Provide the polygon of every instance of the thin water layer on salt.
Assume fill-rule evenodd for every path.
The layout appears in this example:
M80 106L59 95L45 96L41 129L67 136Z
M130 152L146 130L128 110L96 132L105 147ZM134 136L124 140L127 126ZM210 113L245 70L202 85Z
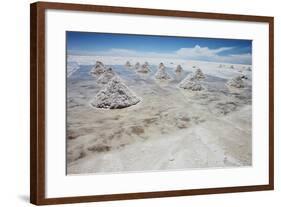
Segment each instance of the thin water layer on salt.
M207 73L202 69L206 77L202 83L206 90L191 92L176 87L194 69L183 66L182 74L176 74L173 67L166 67L166 71L173 79L167 83L160 84L153 78L159 65L149 65L150 73L146 74L140 74L135 70L122 65L108 65L123 81L142 101L138 104L127 108L110 110L103 110L92 107L90 103L93 97L104 87L97 83L97 78L90 75L90 71L93 65L80 65L80 69L74 72L67 80L67 174L120 172L183 169L221 167L251 166L251 136L251 73L248 73L249 79L245 81L247 86L239 91L231 91L226 85L228 78L224 76L217 76L212 73ZM228 77L232 75L229 71Z

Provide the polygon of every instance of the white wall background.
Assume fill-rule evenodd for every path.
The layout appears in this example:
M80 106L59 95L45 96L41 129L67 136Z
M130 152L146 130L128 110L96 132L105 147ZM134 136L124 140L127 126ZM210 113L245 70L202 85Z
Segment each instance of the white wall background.
M0 22L1 26L0 37L0 93L1 97L0 106L0 130L1 134L0 151L0 206L32 206L28 203L29 197L29 5L32 1L15 0L1 1L0 14ZM182 10L212 12L245 14L254 15L266 15L275 17L275 184L275 191L226 194L170 198L150 199L126 201L64 205L67 206L96 206L100 207L153 206L187 206L191 207L212 206L220 207L225 206L229 207L246 206L268 206L272 207L281 205L281 193L280 160L281 156L280 141L280 111L281 99L280 95L281 83L281 74L279 69L281 65L280 57L281 53L280 49L281 33L281 17L279 1L273 0L193 0L188 0L184 1L180 0L133 0L129 1L125 0L93 0L75 1L69 0L66 2L98 4L121 6L141 7Z

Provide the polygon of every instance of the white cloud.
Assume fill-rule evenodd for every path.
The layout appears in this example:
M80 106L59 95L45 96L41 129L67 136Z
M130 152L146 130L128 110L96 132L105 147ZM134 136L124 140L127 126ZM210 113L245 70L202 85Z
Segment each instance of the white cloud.
M249 53L242 54L238 54L220 55L219 53L230 50L234 49L234 47L223 47L215 49L211 49L207 47L201 47L197 45L192 48L182 48L178 50L171 53L167 53L145 52L141 52L133 50L124 49L118 48L113 48L107 51L99 52L84 52L79 55L90 55L107 56L130 57L138 57L161 58L171 58L191 60L198 60L216 62L236 63L245 64L251 64L252 59L252 55ZM80 51L69 51L69 54L77 55Z
M204 58L209 57L213 57L217 55L218 53L229 50L233 49L233 47L223 47L216 49L210 49L207 47L201 47L198 45L194 46L196 47L190 48L182 48L177 51L176 50L176 54L182 57L194 58L198 58L202 57Z
M216 62L238 63L243 64L251 64L252 59L252 55L249 53L239 54L219 55L219 53L230 50L234 49L234 47L223 47L215 49L210 49L207 47L201 47L198 45L194 46L196 47L190 48L182 48L177 51L176 52L177 55L183 58L186 58L196 60L202 60Z

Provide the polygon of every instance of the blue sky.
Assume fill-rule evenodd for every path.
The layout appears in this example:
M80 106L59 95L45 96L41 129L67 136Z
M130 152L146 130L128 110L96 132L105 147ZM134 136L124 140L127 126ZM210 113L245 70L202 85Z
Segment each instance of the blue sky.
M251 64L252 58L252 40L219 39L203 38L179 37L156 36L144 35L112 34L106 33L82 32L67 32L67 50L68 54L77 55L104 55L134 57L134 56L143 57L153 57L174 58L190 60L197 60L217 62L223 62L247 64Z

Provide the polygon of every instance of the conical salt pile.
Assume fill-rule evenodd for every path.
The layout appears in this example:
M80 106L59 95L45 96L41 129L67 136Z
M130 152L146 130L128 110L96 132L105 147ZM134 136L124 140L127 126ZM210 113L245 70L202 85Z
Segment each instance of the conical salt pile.
M196 71L187 75L187 77L182 81L199 81L205 78L205 76L201 70L202 69L197 68L199 69L194 70Z
M115 75L115 74L112 68L108 68L104 70L106 71L102 74L101 75L98 79L97 82L103 84L105 84L109 82Z
M148 63L143 64L141 67L139 67L141 68L136 71L142 73L146 73L150 72L150 70L148 66Z
M96 61L96 63L94 67L92 68L91 73L92 74L99 75L105 72L105 67L103 63L99 61Z
M180 88L186 89L194 91L200 91L204 89L202 85L201 85L199 81L186 80L186 81L183 80L179 85Z
M179 64L175 70L176 73L178 73L182 72L183 68L182 70L181 64L180 66Z
M167 72L166 73L165 67L163 63L161 63L160 62L159 67L155 75L156 80L157 79L164 80L172 79L171 78Z
M205 77L202 71L198 67L194 73L188 75L185 79L180 82L179 87L184 89L188 89L194 91L200 91L204 89L200 82L200 80L204 79Z
M226 84L229 86L237 88L243 88L244 86L244 81L241 79L244 79L240 76L238 76L234 78L229 80Z
M159 68L165 68L165 66L162 62L159 64Z
M91 104L95 107L99 108L112 109L119 109L131 106L136 104L141 101L140 100L119 78L115 77L113 77L110 81L105 87L105 88L100 91L95 97Z
M140 63L138 61L135 65L135 69L139 69L140 67Z
M179 87L181 88L190 90L195 91L200 91L204 89L200 83L201 82L193 77L195 76L187 76L185 79L180 82Z
M195 69L197 70L195 71L193 76L194 76L195 79L200 80L205 78L205 76L200 68L197 68L199 69Z
M130 62L128 60L125 65L127 67L131 67L132 66Z

